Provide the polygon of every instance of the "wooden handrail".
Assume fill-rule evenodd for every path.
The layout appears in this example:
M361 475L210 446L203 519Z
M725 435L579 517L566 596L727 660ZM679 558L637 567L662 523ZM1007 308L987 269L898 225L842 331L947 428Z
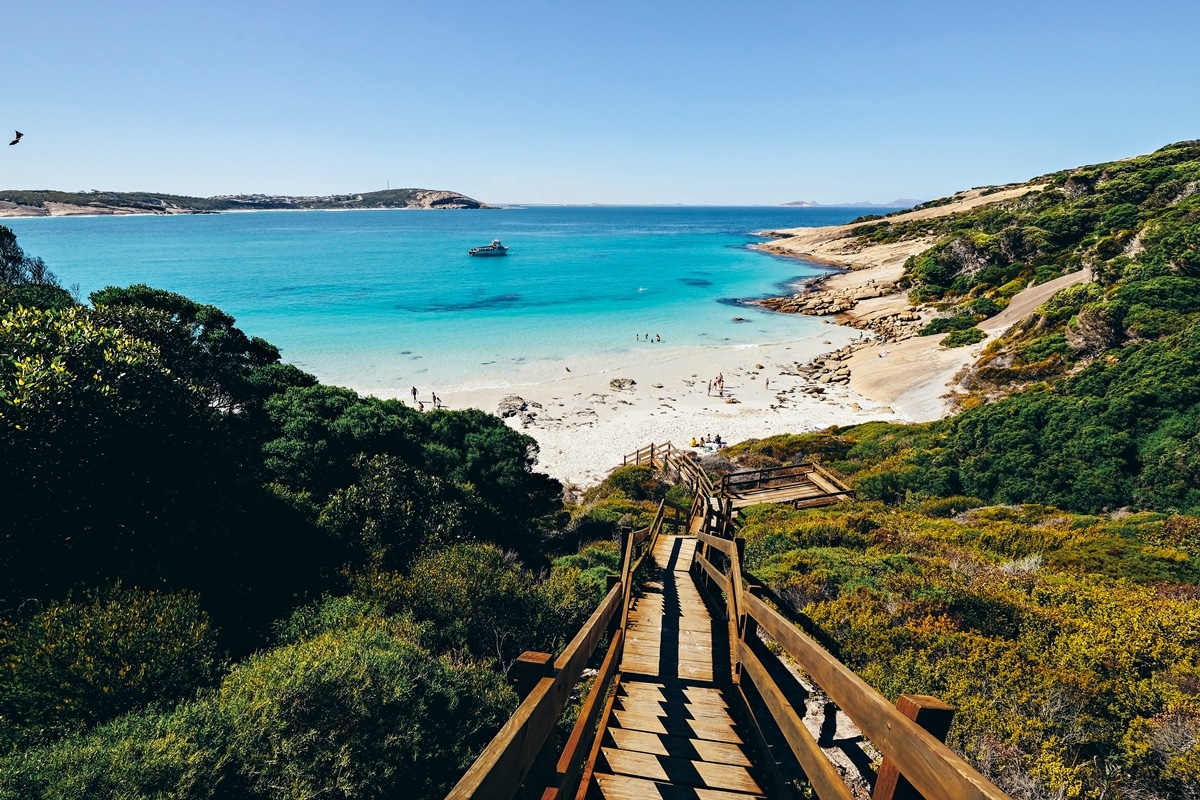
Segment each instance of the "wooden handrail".
M1010 800L1005 794L937 739L901 713L885 698L777 612L753 595L743 594L745 612L798 663L885 756L894 760L900 771L926 799L951 798L965 800Z
M745 641L738 641L739 657L745 675L750 678L780 731L784 736L818 797L822 800L852 800L852 794L830 761L824 754L816 741L804 726L803 722L783 693L770 676L766 668Z
M542 800L553 800L559 797L573 797L579 785L587 755L590 749L591 736L598 722L610 684L615 677L623 653L624 629L618 628L614 633L603 663L596 677L556 766L557 785L546 789L542 796Z
M732 540L716 537L703 533L696 536L702 542L710 546L719 550L727 555L732 557L737 555L738 550L736 544Z
M760 598L761 587L745 588L742 572L744 540L727 538L734 523L728 489L806 474L833 497L853 494L841 479L814 462L724 477L719 492L691 456L669 443L648 445L625 457L624 463L645 464L690 483L695 492L688 522L703 521L692 562L705 581L724 596L724 616L728 626L732 680L740 693L748 679L791 748L820 800L850 800L850 791L762 660L771 656L758 638L759 630L779 644L884 755L889 787L905 783L928 800L1011 800L913 718L921 715L898 709L792 622ZM650 525L625 536L620 572L603 601L553 664L551 674L539 680L494 739L446 798L513 798L536 762L527 792L540 793L541 800L579 799L587 793L592 761L604 741L594 733L599 720L607 717L614 703L610 687L621 680L620 668L635 573L647 554L653 551L665 524L666 500L660 502ZM550 770L541 754L570 694L603 637L619 618L606 655L565 747L558 758L551 785L544 785ZM933 698L917 697L918 703L952 714L953 710ZM750 710L754 730L759 724Z
M466 800L470 798L510 798L514 796L553 728L582 671L615 614L625 594L625 586L617 583L554 664L555 675L541 679L535 687L447 796L447 800Z

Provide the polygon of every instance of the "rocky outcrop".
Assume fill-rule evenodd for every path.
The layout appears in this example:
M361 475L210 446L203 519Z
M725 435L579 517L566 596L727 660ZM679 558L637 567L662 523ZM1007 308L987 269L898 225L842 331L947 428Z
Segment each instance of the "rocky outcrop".
M515 395L510 395L503 398L500 402L497 409L497 415L504 419L512 417L516 417L523 428L535 423L538 412L543 408L540 403L525 401L522 397Z
M837 316L840 324L872 332L876 342L893 343L916 336L925 324L928 313L924 308L881 309L863 313L855 313L860 301L893 295L898 291L894 283L872 283L865 286L833 291L817 290L783 298L771 298L754 302L767 308L783 313L798 313L816 316Z
M446 191L419 190L409 207L418 208L463 209L474 209L485 208L486 205L474 199L458 193Z
M771 298L755 301L760 305L784 313L800 313L818 316L841 314L853 310L861 300L882 297L893 293L898 290L894 283L878 283L872 282L867 285L839 290L815 290L797 294L791 297Z

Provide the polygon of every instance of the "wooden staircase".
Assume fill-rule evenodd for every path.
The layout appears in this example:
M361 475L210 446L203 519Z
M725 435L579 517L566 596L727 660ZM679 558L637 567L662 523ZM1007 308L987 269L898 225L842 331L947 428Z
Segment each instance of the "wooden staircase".
M524 701L450 793L446 800L537 798L544 800L628 800L659 797L674 800L735 800L800 797L784 780L764 732L798 764L808 785L805 795L823 800L855 800L848 786L792 704L794 677L774 655L782 650L883 755L870 799L1011 800L943 743L954 710L932 696L902 695L894 706L768 601L770 595L741 572L743 541L734 538L738 500L776 496L801 507L845 501L852 491L817 464L730 475L717 486L690 457L668 444L649 446L626 458L626 463L644 463L692 487L695 495L684 534L666 532L665 502L660 504L651 526L626 535L620 575L611 576L609 593L561 654L525 653L518 662L517 683ZM608 644L567 741L559 748L552 733L589 663L597 662L604 642ZM654 572L639 581L639 566ZM776 651L767 650L763 638L773 640Z
M689 571L697 541L694 537L662 536L650 555L659 574L633 603L628 616L619 682L602 728L601 745L585 796L607 800L665 797L741 800L764 797L763 782L754 768L753 750L736 720L724 687L731 681L726 626L713 618Z

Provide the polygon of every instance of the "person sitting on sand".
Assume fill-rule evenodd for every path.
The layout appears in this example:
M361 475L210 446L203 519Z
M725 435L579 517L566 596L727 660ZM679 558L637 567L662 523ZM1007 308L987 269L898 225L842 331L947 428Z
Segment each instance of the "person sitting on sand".
M690 445L689 446L693 448L697 447L697 441L695 437L692 437L690 441Z

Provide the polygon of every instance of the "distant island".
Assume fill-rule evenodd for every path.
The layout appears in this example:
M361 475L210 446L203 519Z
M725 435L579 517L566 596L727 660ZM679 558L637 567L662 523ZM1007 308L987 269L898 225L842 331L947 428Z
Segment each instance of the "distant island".
M410 188L362 193L320 196L242 195L222 195L206 198L143 192L112 192L95 190L88 192L65 192L50 190L0 190L0 217L90 216L140 214L198 214L248 210L331 210L354 209L478 209L491 207L458 192Z
M903 198L880 204L863 201L825 204L802 200L780 204L785 207L863 207L897 209L906 209L920 204L922 200Z

